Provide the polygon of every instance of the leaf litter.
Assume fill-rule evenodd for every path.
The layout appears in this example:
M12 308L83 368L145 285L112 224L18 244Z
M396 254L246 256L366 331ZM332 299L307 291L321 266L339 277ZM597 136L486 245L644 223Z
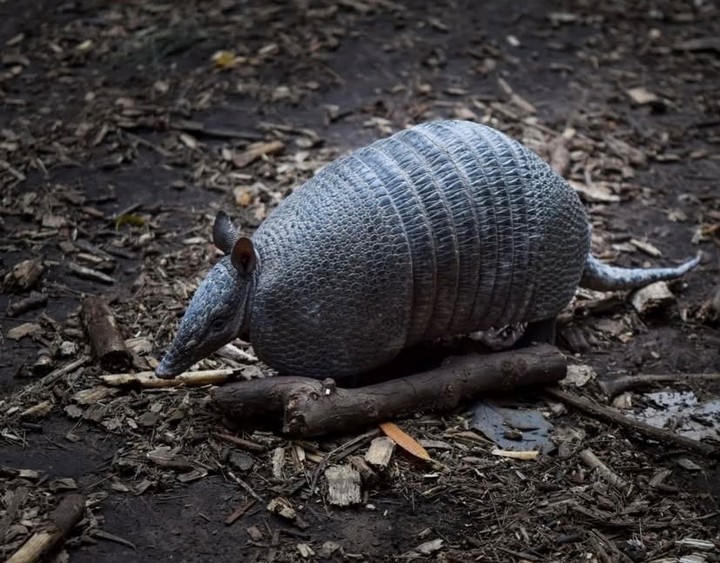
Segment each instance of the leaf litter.
M717 267L720 242L718 102L710 78L717 74L717 7L705 2L643 6L577 4L546 13L535 5L520 17L508 7L487 7L500 18L494 27L476 20L483 11L407 6L383 0L235 5L213 0L202 7L186 2L101 4L89 11L66 4L34 15L43 25L32 35L13 28L3 46L0 97L5 109L0 131L0 189L3 308L38 293L30 308L2 319L2 385L7 392L0 400L1 463L0 550L9 557L37 530L65 492L81 489L86 496L84 521L66 546L75 557L99 558L96 542L112 542L120 559L148 560L175 549L171 539L177 529L196 539L181 544L186 554L201 547L221 560L237 560L237 529L249 530L242 548L250 558L283 561L322 556L372 560L436 556L451 560L662 560L669 557L717 558L717 486L717 467L700 456L675 452L659 442L638 443L632 434L544 401L558 446L557 455L544 450L532 461L494 456L497 445L472 429L472 413L420 414L401 423L413 441L434 452L432 469L396 451L382 450L383 467L364 462L378 433L296 442L263 430L224 427L206 392L213 381L168 388L144 388L141 374L153 369L203 271L216 259L208 238L215 210L226 207L249 233L300 183L344 151L419 121L443 117L470 118L503 130L534 149L572 182L587 205L594 229L593 248L602 258L633 266L685 258L694 243L707 254L702 271L664 289L660 306L646 307L649 301L581 292L564 315L559 334L564 348L603 375L717 370ZM130 379L112 387L94 359L80 314L80 299L90 293L106 296L132 357ZM633 410L681 433L687 421L716 433L716 413L697 412L715 401L717 387L707 382L674 405L629 390ZM249 378L270 375L253 360L252 347L239 341L233 353L212 356L197 367ZM593 378L580 378L573 391L603 402ZM350 507L330 507L328 482L351 497ZM196 529L219 524L233 533L198 540ZM140 527L158 529L158 549L148 549ZM185 519L179 496L195 507L200 523ZM142 498L170 516L161 521L133 498ZM383 540L385 517L394 519L394 539ZM130 517L117 524L118 502L128 503Z

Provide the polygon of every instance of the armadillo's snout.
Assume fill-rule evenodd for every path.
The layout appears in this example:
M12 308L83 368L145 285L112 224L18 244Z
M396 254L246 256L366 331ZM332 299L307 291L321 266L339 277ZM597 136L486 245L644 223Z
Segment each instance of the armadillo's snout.
M183 370L178 370L170 356L166 354L163 358L160 363L155 370L155 375L160 378L167 379L173 378L179 374Z
M155 375L160 378L167 379L173 378L188 370L197 359L193 357L188 357L183 354L179 354L172 348L168 350L155 370Z
M191 368L192 365L204 358L210 352L218 347L213 345L212 341L199 344L197 339L193 338L187 338L183 330L181 325L181 329L176 337L170 345L160 363L155 370L155 375L159 378L170 379L181 374Z

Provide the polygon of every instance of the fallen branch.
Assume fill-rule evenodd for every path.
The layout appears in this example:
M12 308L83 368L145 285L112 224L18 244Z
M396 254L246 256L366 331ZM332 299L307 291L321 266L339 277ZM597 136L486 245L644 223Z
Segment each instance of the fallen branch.
M598 380L598 384L604 393L611 398L628 390L640 387L647 387L657 383L683 383L706 382L715 382L720 381L720 373L691 373L689 374L650 374L628 375L610 379Z
M454 357L440 367L423 373L357 389L338 389L333 380L320 381L308 378L288 376L247 381L230 384L213 390L212 396L221 409L231 418L242 421L269 419L281 420L283 433L298 436L315 436L327 433L341 433L425 410L440 411L453 409L462 401L488 390L513 389L521 385L542 384L558 381L566 375L566 358L555 348L547 345L488 355L473 355Z
M611 408L603 406L585 399L554 388L549 388L544 391L552 397L585 413L617 425L663 444L670 444L710 457L714 457L720 454L720 450L714 446L670 432L624 416Z
M42 530L34 533L6 563L34 563L43 559L71 530L83 517L85 510L85 496L78 494L69 494L63 498L50 515Z
M94 353L102 368L109 371L113 369L124 369L129 365L132 357L119 330L113 314L105 300L98 296L90 296L85 298L82 304L82 319Z
M258 133L233 129L225 127L215 127L209 126L201 122L186 120L179 120L171 123L170 127L174 129L189 132L194 134L225 139L240 139L254 141L260 141L264 139L264 136Z
M225 369L206 370L183 373L172 379L162 379L155 376L154 372L148 371L136 373L122 373L103 375L99 376L107 386L118 386L137 385L146 388L194 387L209 385L218 385L226 382L233 376L240 373L242 369L223 368Z
M48 300L48 295L45 293L32 292L30 296L10 304L7 309L8 316L13 317L18 316L32 309L46 305Z

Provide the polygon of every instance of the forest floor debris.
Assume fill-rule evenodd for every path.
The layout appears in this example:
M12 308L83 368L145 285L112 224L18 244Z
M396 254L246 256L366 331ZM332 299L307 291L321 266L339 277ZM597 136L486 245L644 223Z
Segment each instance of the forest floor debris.
M648 405L640 390L618 383L641 373L654 392L669 384L710 403L720 395L720 288L720 101L717 95L720 14L714 2L603 3L413 2L370 0L263 2L28 2L0 1L0 312L0 464L0 557L8 559L42 531L62 499L83 499L79 523L62 538L71 561L153 561L173 557L191 561L403 560L420 558L450 561L719 561L720 523L717 421L703 441L683 437L671 426L653 432L631 417ZM280 201L322 166L344 152L411 124L441 117L473 119L500 129L530 146L570 180L588 207L596 255L626 265L676 263L701 251L701 268L657 294L600 294L582 290L561 318L560 341L574 375L555 393L513 393L512 400L533 405L552 425L553 453L502 448L471 427L472 414L465 405L443 415L418 413L360 433L290 440L272 432L224 423L207 390L229 377L251 380L270 375L248 346L235 345L198 366L208 377L160 388L144 385L202 274L217 257L208 235L216 210L225 209L250 233ZM123 380L102 369L88 339L81 303L88 296L102 296L123 339ZM510 439L525 429L509 428Z

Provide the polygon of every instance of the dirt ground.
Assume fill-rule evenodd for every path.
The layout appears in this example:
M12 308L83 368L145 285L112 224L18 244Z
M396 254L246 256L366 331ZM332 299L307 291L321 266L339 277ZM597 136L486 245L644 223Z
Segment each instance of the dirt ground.
M60 561L384 561L423 558L444 561L681 561L720 561L720 475L715 458L657 441L581 413L547 397L523 394L555 424L559 448L531 462L492 455L493 444L469 427L469 409L396 421L440 463L428 464L396 450L388 468L362 483L363 501L346 509L329 504L322 470L348 453L363 456L377 431L317 440L287 440L271 433L225 426L205 387L162 390L104 386L78 314L84 295L104 295L133 354L131 372L154 368L193 290L216 256L209 239L214 213L223 208L250 232L294 188L337 155L408 125L442 117L470 119L496 126L534 149L575 184L593 220L595 254L623 265L675 264L702 251L701 267L670 286L675 300L652 313L637 312L622 293L620 297L583 292L562 320L559 344L573 364L589 366L600 379L630 374L717 373L720 369L720 10L715 2L462 1L442 2L376 0L143 2L0 0L0 272L5 280L0 306L0 376L0 555L14 554L68 491L85 494L87 510L58 553ZM613 483L585 463L579 451L590 449L623 480ZM641 392L633 391L612 403L623 412L635 412L649 402ZM272 499L284 499L302 518L287 520L265 509ZM594 379L569 390L607 405ZM24 286L12 268L29 259L40 274ZM718 384L688 384L703 401L719 397ZM16 314L9 308L33 292L39 305ZM202 367L238 366L238 362L213 356ZM246 376L261 371L249 363Z

